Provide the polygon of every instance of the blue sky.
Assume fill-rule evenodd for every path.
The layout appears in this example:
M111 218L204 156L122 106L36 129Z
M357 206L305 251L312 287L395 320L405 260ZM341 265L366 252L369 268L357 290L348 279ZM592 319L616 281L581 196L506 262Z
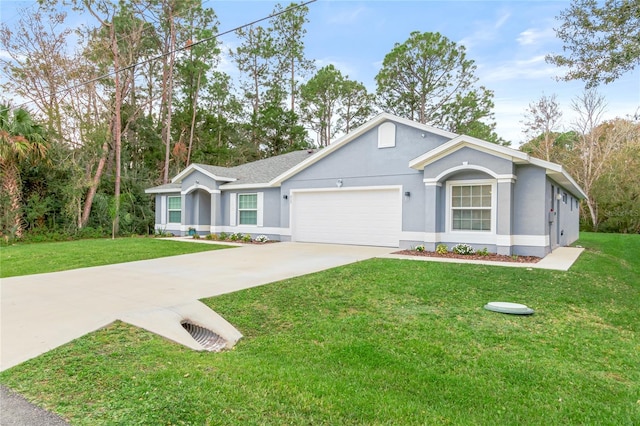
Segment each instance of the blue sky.
M305 41L307 56L316 60L318 67L333 64L352 79L364 83L370 91L375 91L375 77L385 56L395 44L404 42L412 31L437 32L466 47L468 58L476 61L479 83L494 91L495 113L498 134L518 146L524 139L522 122L527 105L545 95L556 94L563 111L564 126L567 130L575 116L570 107L571 100L583 92L583 82L557 82L554 77L562 75L562 70L545 62L544 55L561 52L562 47L552 28L559 25L555 17L570 5L569 1L357 1L319 0L309 5L309 22ZM601 86L598 90L608 100L606 119L634 114L640 105L640 70L635 70L611 84ZM271 1L235 1L203 0L204 6L213 8L218 16L221 32L269 15L277 2ZM35 1L0 0L0 19L7 24L16 21L16 8L34 7ZM233 35L226 35L220 39L228 48L237 45Z

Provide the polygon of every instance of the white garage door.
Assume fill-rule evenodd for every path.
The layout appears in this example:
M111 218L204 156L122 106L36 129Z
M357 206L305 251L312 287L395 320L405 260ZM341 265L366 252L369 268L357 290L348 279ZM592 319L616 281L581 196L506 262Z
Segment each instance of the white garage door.
M293 241L383 246L398 247L402 220L402 200L400 187L384 188L360 189L345 188L313 191L293 192L291 213L292 237Z

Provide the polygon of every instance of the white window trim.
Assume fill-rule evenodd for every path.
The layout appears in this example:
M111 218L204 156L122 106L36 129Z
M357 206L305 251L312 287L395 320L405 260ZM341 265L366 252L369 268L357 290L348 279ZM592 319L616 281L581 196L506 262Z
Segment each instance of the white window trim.
M234 221L230 226L253 227L263 227L263 216L264 194L263 192L250 192L248 193L238 193L237 196L238 197L237 204L235 207L235 217L237 217L237 221ZM256 210L255 208L257 218L256 219L256 224L240 224L240 207L239 196L241 195L256 195ZM249 211L253 211L253 209L243 209Z
M182 197L180 196L167 196L167 223L170 224L180 224L182 221L183 206L182 205ZM180 199L180 208L179 210L175 209L171 209L169 208L170 202L169 203L170 198L176 198ZM171 215L169 213L173 211L180 211L180 215L181 219L180 222L171 222L170 219Z
M161 197L160 195L160 224L167 224L168 217L167 204L167 197L166 195L162 195Z
M497 218L497 181L492 179L487 179L485 180L470 180L448 181L446 185L446 225L447 233L458 235L463 234L476 234L486 236L496 236ZM452 210L452 186L468 186L471 185L491 185L491 231L473 230L457 230L453 229Z

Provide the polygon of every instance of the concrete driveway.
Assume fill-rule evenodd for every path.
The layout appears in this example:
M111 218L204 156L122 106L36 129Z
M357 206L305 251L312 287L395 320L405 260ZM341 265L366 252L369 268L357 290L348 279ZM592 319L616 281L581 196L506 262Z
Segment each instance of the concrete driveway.
M175 327L184 333L178 319L172 320L171 314L184 315L184 309L203 314L197 300L273 282L387 254L397 249L388 248L283 242L274 244L256 245L136 262L3 279L0 284L1 304L0 323L0 372L118 320L122 320L145 327L171 338L170 334L163 333L163 327Z

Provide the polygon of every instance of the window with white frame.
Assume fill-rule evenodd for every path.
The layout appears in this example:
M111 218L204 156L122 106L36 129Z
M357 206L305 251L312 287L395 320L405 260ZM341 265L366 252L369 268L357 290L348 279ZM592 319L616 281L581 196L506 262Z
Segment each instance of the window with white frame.
M258 198L257 194L253 193L254 194L238 194L238 225L257 225L258 221Z
M167 197L168 223L181 223L181 196L169 196Z
M451 199L451 226L452 230L491 231L492 223L492 184L486 184L476 185L472 184L463 184L459 185L452 185L450 193Z

